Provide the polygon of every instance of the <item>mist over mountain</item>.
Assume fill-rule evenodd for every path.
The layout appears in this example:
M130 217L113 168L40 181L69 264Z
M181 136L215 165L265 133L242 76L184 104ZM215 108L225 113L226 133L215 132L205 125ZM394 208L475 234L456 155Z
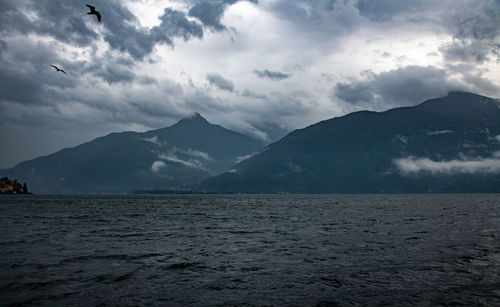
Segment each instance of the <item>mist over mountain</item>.
M191 117L183 119L170 127L149 131L143 133L133 132L112 133L72 148L68 148L47 156L23 162L10 169L0 171L1 176L9 176L29 183L30 190L36 193L125 193L137 190L164 189L188 189L210 176L222 172L245 156L250 154L263 147L262 143L249 137L210 123L198 113Z
M281 192L300 193L416 193L439 192L500 192L500 103L496 100L475 94L462 92L451 92L445 97L428 100L416 106L392 109L384 112L361 111L317 123L303 129L296 130L247 159L237 164L228 172L206 179L200 188L228 192L271 193Z

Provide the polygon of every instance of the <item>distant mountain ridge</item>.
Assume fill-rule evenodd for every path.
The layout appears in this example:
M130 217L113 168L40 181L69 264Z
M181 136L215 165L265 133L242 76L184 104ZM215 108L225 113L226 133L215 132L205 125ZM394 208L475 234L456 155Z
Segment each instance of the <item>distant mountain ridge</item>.
M192 117L186 118L169 127L145 132L123 132L110 134L72 148L68 148L47 156L23 162L10 169L0 171L0 175L19 178L29 183L31 192L38 193L70 194L105 193L126 193L137 190L180 189L189 189L208 177L224 171L242 157L261 149L263 143L241 134L210 123L196 112Z
M496 100L471 93L451 92L445 97L428 100L414 107L398 108L383 112L361 111L317 123L303 129L296 130L251 157L237 164L228 172L205 180L199 187L207 190L231 192L266 193L288 192L293 193L405 193L450 192L500 192L500 103Z

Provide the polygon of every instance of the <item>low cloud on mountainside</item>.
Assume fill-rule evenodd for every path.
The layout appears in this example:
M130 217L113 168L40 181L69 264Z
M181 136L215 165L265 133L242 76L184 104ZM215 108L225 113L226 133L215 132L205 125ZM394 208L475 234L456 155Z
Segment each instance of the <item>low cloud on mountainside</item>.
M159 158L165 161L168 161L181 164L188 167L202 170L206 170L205 169L200 161L198 160L193 159L185 160L180 159L177 155L170 153L171 154L163 155L165 154L159 155Z
M151 171L154 173L160 172L162 168L164 168L166 166L165 162L158 160L159 161L154 161L152 165L151 166Z
M207 153L202 151L196 150L190 148L185 150L174 146L167 151L169 152L163 152L158 154L158 159L160 160L154 162L151 168L153 172L159 172L162 168L166 166L165 161L181 164L188 167L201 170L203 171L207 171L206 163L212 163L216 161Z
M469 158L465 157L460 159L445 161L434 161L428 158L409 157L397 159L394 162L397 168L402 175L408 176L422 174L442 175L465 174L500 174L500 152L495 152L491 157L483 158Z
M146 138L142 138L141 140L154 144L160 147L163 145L160 141L159 141L157 136L152 136L154 137Z

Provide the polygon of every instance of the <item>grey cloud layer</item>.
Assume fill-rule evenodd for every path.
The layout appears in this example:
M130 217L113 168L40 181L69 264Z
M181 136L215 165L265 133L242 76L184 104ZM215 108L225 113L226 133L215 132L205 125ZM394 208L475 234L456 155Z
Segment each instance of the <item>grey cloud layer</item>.
M281 136L291 129L305 126L328 116L337 116L346 110L363 108L380 109L414 104L429 98L443 95L452 90L474 90L493 97L500 92L497 81L487 79L486 69L475 68L490 62L498 55L500 3L496 0L411 0L295 0L251 1L255 6L231 7L236 3L245 0L176 0L176 7L163 7L157 12L158 20L157 26L143 27L139 19L119 0L100 1L94 4L104 17L99 24L94 16L87 16L88 10L82 1L30 0L0 0L0 129L15 135L20 131L29 139L29 128L44 132L37 135L53 140L52 133L56 130L65 131L76 140L89 129L94 131L85 135L95 137L104 132L164 127L196 110L214 122L264 139ZM376 35L400 35L418 28L425 24L424 30L446 38L435 45L437 67L419 63L410 66L394 60L390 65L349 70L342 67L343 63L332 64L332 58L345 56L345 49L371 47L347 45L350 36L365 32ZM166 74L162 74L162 55L155 54L158 45L172 46L172 58L186 60L186 66L169 66ZM275 35L272 42L263 35L248 32L253 26L237 22L254 20L270 27L270 34ZM183 40L195 40L188 47L194 49L195 58L176 54L189 44L179 44ZM49 64L61 66L69 75L57 74ZM85 60L73 56L76 50L86 50ZM397 54L384 50L387 56L382 61L390 62ZM242 8L262 16L240 16ZM158 64L150 71L144 68L158 60ZM329 81L319 76L322 72L331 76ZM213 62L231 65L213 67ZM358 76L360 69L368 69L364 75ZM325 60L325 69L319 68Z

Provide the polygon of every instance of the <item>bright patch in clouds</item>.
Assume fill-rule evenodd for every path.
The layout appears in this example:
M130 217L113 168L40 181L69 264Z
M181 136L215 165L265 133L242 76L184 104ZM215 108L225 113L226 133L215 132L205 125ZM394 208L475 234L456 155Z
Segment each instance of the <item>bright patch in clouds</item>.
M134 14L138 19L140 23L143 27L151 28L155 26L158 26L161 22L159 18L159 12L162 12L165 7L170 7L178 9L182 9L184 7L175 1L163 0L147 0L139 1L129 0L124 2L126 6L130 11L134 12Z

